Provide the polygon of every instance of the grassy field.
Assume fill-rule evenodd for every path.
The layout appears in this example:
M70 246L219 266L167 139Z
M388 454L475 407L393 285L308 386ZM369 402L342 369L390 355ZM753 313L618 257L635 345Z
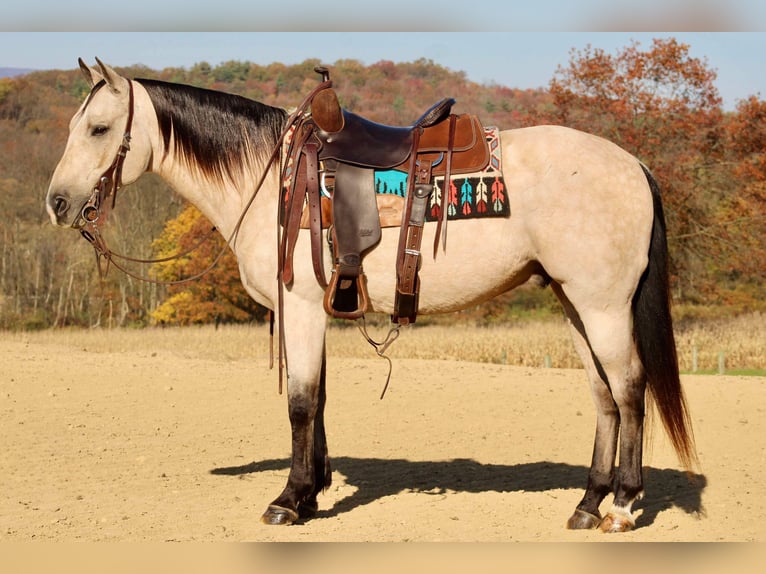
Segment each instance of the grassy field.
M401 335L386 353L392 358L413 358L483 362L532 367L581 368L581 363L575 352L563 319L554 317L543 320L527 319L508 324L483 327L459 324L416 325L402 329ZM224 360L263 359L269 356L269 331L267 325L210 327L68 330L2 333L0 337L21 340L33 344L72 345L95 352L168 352L182 356ZM761 312L733 317L679 322L676 333L680 367L683 372L719 373L722 359L726 374L766 375L766 322ZM331 325L327 340L329 357L376 358L376 354L353 323ZM372 320L368 325L369 335L376 340L383 340L389 328L384 320Z

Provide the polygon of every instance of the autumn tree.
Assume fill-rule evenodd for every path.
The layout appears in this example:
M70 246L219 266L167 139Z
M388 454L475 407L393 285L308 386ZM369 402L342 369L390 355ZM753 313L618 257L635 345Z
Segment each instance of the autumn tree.
M559 68L550 84L554 105L548 120L601 135L621 145L634 154L654 172L662 187L667 221L676 296L687 301L707 302L720 295L717 282L721 270L730 266L739 248L729 237L728 229L737 221L744 221L730 208L742 191L730 176L726 150L728 141L720 97L714 83L716 75L704 59L691 57L688 45L669 38L654 40L650 48L643 51L637 41L615 55L590 47L573 52L568 66Z
M725 224L721 226L720 235L732 249L727 249L727 256L718 269L718 281L725 289L723 294L728 304L742 306L763 298L763 287L766 283L766 102L755 96L739 101L736 113L728 116L726 125L727 161L731 168L731 178L736 191L724 197L719 206L718 218Z
M207 219L193 205L188 205L177 217L169 221L159 238L154 243L155 257L171 259L154 265L155 276L162 281L178 282L168 287L168 296L151 314L156 323L182 325L227 322L246 322L265 319L266 310L251 299L242 286L235 257L220 234L215 231ZM186 283L183 279L193 279Z

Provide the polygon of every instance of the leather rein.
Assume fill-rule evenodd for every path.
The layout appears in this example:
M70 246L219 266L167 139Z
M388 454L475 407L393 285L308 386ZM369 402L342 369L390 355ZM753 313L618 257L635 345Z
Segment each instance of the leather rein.
M103 281L111 264L127 275L141 281L165 285L186 283L200 278L212 270L223 256L228 246L233 244L246 215L252 205L272 166L280 159L284 140L304 115L316 93L332 85L329 79L320 83L289 116L249 199L243 209L226 244L208 267L194 276L171 281L159 280L133 273L114 259L147 264L165 262L182 257L196 249L215 231L215 227L196 244L186 251L168 257L156 259L141 259L124 256L112 251L107 245L101 232L110 209L115 205L117 191L122 187L122 170L126 155L130 148L131 132L134 114L134 97L133 82L129 79L129 107L125 131L120 145L112 163L101 176L89 199L85 203L71 227L79 230L82 236L93 246L100 275ZM286 360L284 356L283 301L283 285L280 271L278 275L279 338L279 392L282 393L283 373ZM273 342L274 316L272 311L270 323L271 338ZM273 366L273 344L269 362ZM280 180L285 176L280 166ZM111 207L107 202L111 196Z
M217 230L213 226L199 241L186 250L164 258L146 259L131 257L113 251L107 244L101 232L110 211L114 208L118 191L122 186L122 170L127 153L130 149L131 133L135 109L133 81L128 80L129 88L128 115L122 140L112 163L101 176L89 199L85 203L72 225L94 248L100 278L105 278L111 265L134 279L161 285L175 285L194 281L209 273L218 263L228 248L235 240L243 221L270 169L280 156L283 141L298 119L303 115L315 93L328 86L329 82L324 82L318 86L290 116L272 152L254 189L225 245L216 256L210 265L195 275L175 280L159 280L132 272L119 261L145 264L163 263L184 257L197 249ZM107 203L111 197L111 206Z
M133 82L129 79L129 107L125 131L120 145L112 163L101 176L89 199L85 203L72 225L94 248L100 276L104 280L111 264L134 279L157 284L171 285L189 282L200 278L212 270L221 259L229 245L233 245L240 228L246 216L274 163L281 159L281 152L286 138L302 119L316 94L333 85L328 76L323 74L323 81L312 90L298 107L290 114L265 166L225 245L207 268L193 276L171 281L159 280L133 273L115 259L137 263L148 264L166 262L183 257L194 251L216 231L215 226L199 241L189 249L168 257L153 259L142 259L125 256L110 250L101 232L109 212L115 205L117 192L122 186L122 170L127 153L130 149L131 132L134 114L134 95ZM277 273L278 288L279 346L279 394L283 389L283 380L287 359L284 352L284 286L282 268ZM391 360L383 353L398 336L399 326L391 329L383 342L376 342L368 336L363 316L360 329L366 339L375 349L377 354L389 362L389 372L381 397L385 394L391 374ZM274 312L270 314L270 329L272 344L270 355L270 364L273 368L274 355L273 350ZM284 167L280 165L280 182L285 178ZM284 236L277 239L281 245L286 240ZM111 207L107 202L111 197Z

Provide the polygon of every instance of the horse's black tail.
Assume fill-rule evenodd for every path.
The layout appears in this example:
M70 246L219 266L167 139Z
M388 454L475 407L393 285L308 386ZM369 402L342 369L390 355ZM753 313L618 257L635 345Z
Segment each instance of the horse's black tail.
M698 463L689 413L681 386L670 308L670 294L666 227L659 187L655 179L646 167L642 165L652 193L654 209L654 218L648 264L633 300L634 320L634 333L639 355L644 367L650 399L654 401L665 429L682 465L689 471Z

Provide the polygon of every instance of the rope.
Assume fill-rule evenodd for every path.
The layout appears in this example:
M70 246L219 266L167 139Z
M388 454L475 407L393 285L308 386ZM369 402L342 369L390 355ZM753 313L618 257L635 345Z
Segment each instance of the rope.
M385 353L388 347L399 337L401 325L397 324L388 331L385 339L381 342L374 341L368 334L364 315L355 321L360 331L369 344L375 349L376 354L384 359L388 362L388 372L385 384L379 400L383 399L389 384L392 372L392 361Z

